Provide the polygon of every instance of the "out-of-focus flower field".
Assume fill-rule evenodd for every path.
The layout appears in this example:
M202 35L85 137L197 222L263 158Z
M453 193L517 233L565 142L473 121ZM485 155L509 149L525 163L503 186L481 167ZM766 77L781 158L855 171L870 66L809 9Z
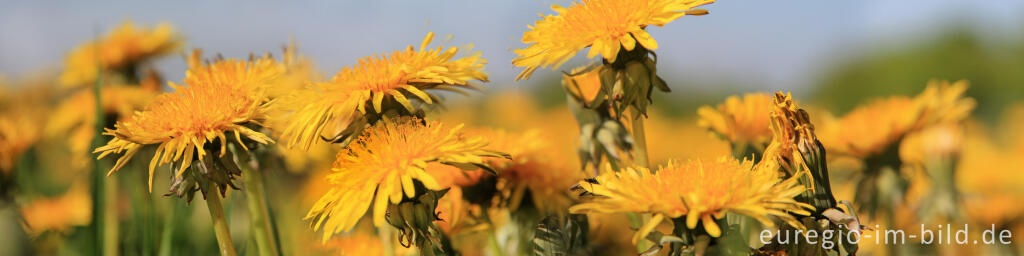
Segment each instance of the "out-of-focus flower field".
M407 46L345 61L347 66L323 66L296 41L280 37L280 50L230 57L193 44L171 23L144 24L126 20L67 50L59 66L37 72L0 76L0 255L783 255L1020 255L1024 225L1024 86L1024 42L1007 43L993 51L962 30L937 36L933 44L864 55L832 70L806 91L753 90L727 93L677 86L672 63L695 60L660 60L655 52L681 46L660 41L647 32L715 14L714 0L584 0L552 7L523 29L512 63L492 63L471 45L450 46L458 30L441 40L432 33L399 36ZM488 70L499 64L516 68L515 81L493 80ZM181 58L187 66L179 70L161 69L156 60Z

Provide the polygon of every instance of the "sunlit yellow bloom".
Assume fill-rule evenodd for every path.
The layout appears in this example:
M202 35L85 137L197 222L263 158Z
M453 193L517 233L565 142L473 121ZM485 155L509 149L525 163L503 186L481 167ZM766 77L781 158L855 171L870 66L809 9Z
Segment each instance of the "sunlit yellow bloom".
M771 95L763 93L754 93L741 96L730 96L722 103L713 108L709 106L703 106L698 109L699 118L697 122L699 126L707 129L732 143L752 146L763 149L770 141L772 137L772 133L769 122L773 99Z
M107 130L104 135L115 136L104 146L96 149L93 153L100 153L99 158L114 153L123 153L109 173L112 173L125 165L144 145L159 144L149 165L149 183L151 192L154 169L159 165L180 161L179 176L191 165L194 155L201 159L206 155L205 145L220 138L221 154L226 153L227 133L234 132L235 139L241 142L243 136L256 142L265 144L273 141L269 137L248 127L252 125L259 125L266 119L267 105L266 87L283 72L283 67L268 57L247 61L231 59L218 61L208 65L195 66L186 71L185 86L170 84L176 91L160 95L146 106L143 111L135 113L130 119L116 124L114 130Z
M91 220L92 208L92 204L88 188L83 182L76 182L64 194L57 197L33 200L25 205L21 206L21 214L25 218L26 230L33 234L38 234L46 230L63 231L73 226L79 226L88 225Z
M516 79L526 79L538 68L557 68L570 59L580 50L590 47L587 57L592 58L599 54L608 62L614 62L620 50L631 51L639 44L643 48L654 50L658 48L658 43L644 30L648 25L662 26L685 15L698 15L707 14L706 10L693 8L703 5L713 3L715 0L582 0L571 4L568 8L556 5L551 6L557 15L541 15L543 19L537 21L522 37L522 42L530 45L524 49L514 50L518 57L513 60L513 65L525 68Z
M959 81L951 84L945 81L932 80L921 94L913 98L897 96L875 101L855 109L838 120L826 120L821 130L823 143L835 152L863 159L881 154L895 145L909 133L936 124L964 120L976 106L974 100L963 96L968 86L967 81Z
M721 157L715 160L692 160L685 163L671 161L653 174L646 168L626 168L619 172L607 171L596 178L596 183L580 182L583 188L597 197L591 202L578 204L570 208L570 212L636 212L653 213L654 217L633 236L633 243L644 237L666 218L679 218L684 216L687 227L693 230L700 221L710 236L719 237L722 231L715 221L730 213L746 215L758 220L766 226L773 226L770 217L777 217L796 227L802 227L790 213L808 215L813 206L795 201L794 197L806 189L799 185L796 176L782 181L777 172L753 167L753 161L741 161L728 157Z
M325 132L330 132L341 124L347 125L347 121L359 114L367 114L366 108L372 108L373 113L383 113L389 105L400 106L410 113L416 112L412 101L417 99L425 104L432 104L439 99L424 90L441 90L458 91L475 88L471 80L487 81L487 76L482 69L487 60L481 58L479 52L460 58L455 58L458 51L457 47L426 49L433 37L433 33L428 33L417 50L410 45L407 49L382 56L363 57L354 67L345 67L328 82L313 83L304 90L300 90L282 103L282 107L293 111L287 126L282 131L290 146L297 144L306 149L320 136Z
M404 119L397 121L387 121L367 130L354 142L338 155L327 181L332 187L314 205L305 218L314 220L314 229L324 228L324 241L336 233L350 230L364 214L373 202L373 220L375 226L382 227L386 224L385 213L389 204L398 203L405 197L413 198L416 194L414 180L430 190L441 190L445 188L429 173L433 163L463 166L483 165L486 157L504 156L499 153L484 149L487 144L482 137L468 137L461 133L461 125L454 127L448 127L438 122L427 122L417 119Z
M173 52L181 45L182 41L169 24L160 24L152 28L137 27L133 22L128 21L121 24L105 37L84 44L76 48L69 53L65 61L65 70L60 76L60 83L67 86L74 86L93 83L97 78L101 69L106 70L116 70L140 63L149 58L163 55Z
M64 100L57 106L49 120L45 129L45 133L48 137L65 139L73 157L72 162L73 166L83 167L87 159L79 159L88 155L93 138L96 134L95 126L96 113L95 96L92 90L82 90ZM160 92L138 86L116 85L102 87L101 93L101 107L105 115L117 117L119 121L124 121L136 111L141 109L150 101L157 96Z

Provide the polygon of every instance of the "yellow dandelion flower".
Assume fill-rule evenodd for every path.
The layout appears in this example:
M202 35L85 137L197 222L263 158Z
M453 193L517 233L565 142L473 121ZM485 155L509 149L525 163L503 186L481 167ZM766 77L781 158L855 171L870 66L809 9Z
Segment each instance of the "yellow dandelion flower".
M324 228L324 241L336 233L350 230L373 203L373 224L379 228L386 224L385 212L389 204L402 202L403 196L411 198L416 197L415 180L427 189L435 191L445 189L430 172L431 163L461 166L483 165L486 157L504 156L500 153L484 149L486 143L482 137L468 137L461 133L461 125L449 128L438 122L423 121L418 119L405 119L397 121L385 121L381 124L366 130L355 142L339 153L327 181L332 186L314 205L305 218L315 221L314 230Z
M633 236L633 243L644 237L666 218L679 218L684 217L687 228L694 229L699 221L710 236L719 237L722 231L715 221L730 213L746 215L758 220L766 226L773 226L772 216L779 218L796 227L802 227L792 214L808 215L813 206L798 202L794 198L804 190L795 177L784 180L773 170L753 168L753 162L748 160L741 161L728 157L721 157L715 160L694 160L683 163L671 161L654 173L643 167L626 168L619 172L607 171L597 177L595 183L581 182L582 188L596 195L593 201L577 204L569 209L573 213L599 212L603 213L632 212L654 213L654 217Z
M137 64L149 58L160 56L173 52L181 45L182 41L169 24L160 24L152 28L137 27L132 21L126 21L116 28L105 37L84 44L71 51L66 58L64 71L59 78L60 83L67 86L75 86L89 84L96 80L101 69L106 70L117 70Z
M249 61L230 59L190 68L186 73L185 86L170 83L176 92L161 94L146 106L143 111L135 113L130 119L116 124L114 130L107 129L104 135L114 136L106 145L94 150L102 158L110 154L123 154L117 161L110 173L120 169L145 145L159 144L149 166L149 188L152 192L153 173L157 165L180 161L179 176L190 166L195 155L201 160L206 154L205 145L219 138L222 156L225 152L227 132L234 132L235 139L241 142L242 136L262 144L273 142L269 137L246 126L258 125L266 119L267 105L266 87L283 71L283 67L267 57Z
M763 151L764 147L772 140L772 132L770 128L770 115L773 105L773 96L763 93L754 93L741 96L730 96L722 103L713 108L709 106L704 106L698 109L698 126L709 130L720 137L740 147L747 146L753 147Z
M823 141L832 151L862 159L882 154L891 150L909 133L936 124L962 121L968 116L975 106L974 100L963 96L968 86L967 81L959 81L951 84L945 81L932 80L925 91L916 97L895 96L875 101L855 109L838 120L826 120L821 132Z
M411 100L418 100L426 104L432 104L439 99L425 90L441 90L460 91L477 87L470 81L475 80L486 82L488 77L482 69L487 60L481 58L479 52L475 52L468 56L455 59L458 51L457 47L426 49L434 35L431 31L423 40L418 51L411 45L403 51L396 51L386 55L365 57L359 60L357 65L343 68L328 82L313 83L304 90L300 90L282 103L283 107L294 111L291 115L289 124L283 129L283 133L288 139L288 146L299 144L304 148L308 148L316 138L326 131L338 127L338 123L347 125L347 120L358 114L367 114L366 108L372 108L373 114L383 113L386 106L390 105L412 113L416 112Z
M556 69L574 56L579 51L590 46L587 57L592 58L599 54L609 63L614 62L620 50L631 51L639 44L643 48L654 50L658 48L658 43L644 30L648 25L662 26L685 15L706 15L706 10L693 8L703 5L713 3L715 0L582 0L573 3L568 7L552 5L556 15L544 15L522 36L522 43L531 44L524 49L514 50L518 57L513 60L513 65L526 68L517 76L516 80L529 78L535 70L542 67Z

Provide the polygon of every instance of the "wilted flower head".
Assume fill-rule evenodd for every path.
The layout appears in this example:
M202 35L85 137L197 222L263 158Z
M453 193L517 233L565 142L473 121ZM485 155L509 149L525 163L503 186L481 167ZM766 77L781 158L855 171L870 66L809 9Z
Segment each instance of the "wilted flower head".
M314 204L306 217L314 222L314 229L324 228L324 241L334 234L350 230L373 203L373 223L379 228L388 222L385 213L389 206L418 197L417 184L426 190L437 191L445 189L430 172L439 164L475 168L479 165L484 165L486 157L504 157L501 153L484 149L487 144L483 137L467 137L460 132L461 126L449 127L437 122L431 122L410 118L394 121L386 121L367 130L345 150L339 153L327 181L333 187Z
M123 153L110 172L120 169L145 145L158 144L156 152L149 165L149 182L151 192L153 173L157 165L179 162L178 177L192 164L195 157L202 161L206 154L208 145L216 145L219 138L220 156L225 155L228 132L234 132L233 137L243 148L242 137L263 144L273 142L269 137L249 127L261 125L266 116L268 99L264 90L283 72L283 67L269 58L259 58L248 61L229 59L192 67L186 72L185 86L170 84L176 91L160 95L145 107L143 111L137 112L130 119L116 124L114 130L108 129L104 134L114 137L104 146L96 149L94 153L100 153L99 158L114 153Z
M524 49L514 50L518 57L513 60L513 65L526 68L515 79L527 79L537 69L543 67L557 68L570 59L580 50L590 47L587 57L592 58L600 54L608 62L615 62L620 50L630 51L639 46L653 51L658 48L658 43L644 30L649 25L662 26L684 15L699 15L706 14L707 10L693 9L698 6L713 3L715 0L584 0L572 3L569 7L554 5L551 8L559 14L543 16L522 36L522 42L530 45Z
M458 51L457 47L426 49L433 37L433 33L428 33L417 51L412 45L402 51L396 51L386 55L365 57L359 60L357 65L343 68L328 82L313 83L303 90L298 91L282 102L282 107L292 111L288 125L282 129L290 147L296 144L307 149L312 143L326 132L333 132L327 138L337 137L335 130L342 130L354 119L366 114L377 115L391 110L409 113L418 112L411 100L418 100L426 104L433 104L439 100L435 95L425 92L425 90L439 90L460 91L475 88L471 80L487 81L487 76L482 69L487 60L480 58L479 52L460 58L454 58Z
M710 236L717 237L723 233L715 221L724 217L726 213L742 214L753 218L768 226L774 225L769 217L777 217L794 226L801 226L791 213L808 215L813 208L807 204L798 202L793 198L805 189L798 184L796 177L783 180L776 172L754 167L753 162L748 160L740 161L730 157L721 157L715 160L698 159L682 163L671 161L653 173L644 167L626 168L618 172L607 171L596 178L594 182L581 182L580 187L595 195L593 201L579 204L570 208L570 212L602 212L606 213L625 212L653 213L654 217L633 236L634 243L648 234L665 218L685 218L686 228L695 229L699 221Z
M60 83L67 86L75 86L89 84L96 80L100 74L100 70L119 70L142 62L149 58L160 56L173 52L181 45L182 41L169 24L160 24L152 28L137 27L132 21L126 21L112 31L107 36L84 44L76 48L69 53L65 61L65 70L60 76Z

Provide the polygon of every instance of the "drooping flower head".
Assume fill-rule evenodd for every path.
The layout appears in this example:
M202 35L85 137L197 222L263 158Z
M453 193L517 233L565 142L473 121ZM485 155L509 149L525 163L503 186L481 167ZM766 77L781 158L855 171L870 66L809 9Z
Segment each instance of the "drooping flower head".
M147 59L171 53L180 47L182 41L169 24L160 24L152 28L139 27L130 21L126 21L111 32L105 37L84 44L76 48L69 53L65 61L65 70L60 76L60 83L67 86L75 86L89 84L96 80L100 72L100 67L104 70L118 70L141 62Z
M694 229L700 221L707 233L713 237L721 236L722 231L715 221L724 217L726 213L742 214L758 220L766 226L772 226L771 216L779 218L794 226L802 227L790 213L808 215L813 206L795 201L794 197L804 191L795 178L782 180L776 172L753 167L753 162L748 160L740 161L730 157L721 157L714 160L692 160L685 163L671 161L653 174L646 167L626 168L619 172L608 171L596 177L595 182L580 182L581 187L596 196L593 201L579 204L570 208L570 212L601 212L605 213L630 212L653 213L654 217L633 236L634 243L648 234L665 218L684 218L687 228Z
M248 61L229 59L191 67L186 73L183 86L169 83L176 91L159 95L141 111L136 113L130 119L116 124L113 130L108 129L104 134L114 137L104 146L96 149L93 153L100 153L99 159L113 153L123 154L109 173L121 169L144 145L159 144L149 166L149 181L151 192L153 175L156 166L181 161L177 173L178 177L189 167L196 156L201 161L206 155L205 146L219 139L220 153L224 154L229 132L244 148L243 137L262 144L273 142L269 137L246 126L258 125L266 119L267 105L266 87L284 71L282 66L269 58L259 58Z
M481 58L479 52L460 58L455 58L458 51L457 47L426 49L433 37L432 31L423 40L418 51L411 46L402 51L397 51L381 56L363 57L354 67L345 67L328 82L319 82L308 85L306 89L298 91L282 103L282 107L294 111L291 115L289 124L282 130L290 146L298 144L303 148L308 148L315 140L326 132L338 133L331 129L344 129L352 119L365 114L379 114L391 110L405 111L409 113L418 112L411 100L418 100L425 104L432 104L438 101L437 97L425 90L439 90L460 91L475 88L472 80L487 82L487 74L482 70L487 60ZM337 136L331 133L328 138Z
M722 103L713 108L709 106L703 106L698 109L698 126L707 129L721 138L731 142L734 147L750 147L763 151L765 146L771 141L772 135L769 122L773 99L771 95L762 93L754 93L741 96L730 96Z
M390 204L398 204L405 198L415 198L417 194L417 183L427 190L436 191L445 189L431 173L432 169L450 165L461 167L483 165L486 157L505 157L500 153L484 149L487 144L482 136L470 137L461 134L461 126L449 127L437 122L424 121L414 118L405 118L395 121L387 120L367 130L354 142L338 155L327 181L332 187L314 205L305 218L314 220L314 229L324 228L324 241L334 234L350 230L373 204L373 225L380 227L387 223L385 213Z
M580 50L590 47L587 57L592 58L599 54L610 63L615 61L620 50L631 51L638 45L649 50L656 50L659 44L644 30L649 25L662 26L685 15L699 15L706 14L707 10L693 9L698 6L713 3L715 0L583 0L573 3L568 7L553 5L552 9L558 13L554 15L541 15L543 19L537 21L522 37L522 43L530 44L527 48L514 50L518 57L513 60L513 65L526 68L515 79L527 79L537 69L542 67L555 69L570 59Z

